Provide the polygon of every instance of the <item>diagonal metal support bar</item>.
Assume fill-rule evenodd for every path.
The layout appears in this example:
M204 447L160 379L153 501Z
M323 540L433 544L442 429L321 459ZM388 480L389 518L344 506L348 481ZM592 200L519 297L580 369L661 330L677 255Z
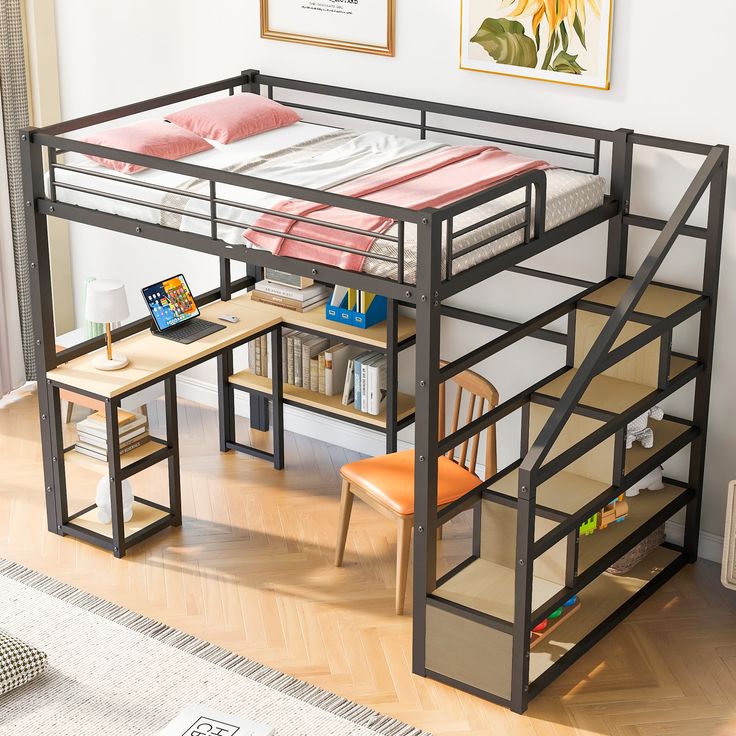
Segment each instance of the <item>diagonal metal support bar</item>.
M536 471L545 459L568 419L592 380L639 301L645 290L649 285L693 211L711 182L718 168L722 166L725 159L725 149L716 146L710 153L675 209L672 216L666 225L628 287L623 297L582 363L576 375L564 393L521 465L520 484L522 476ZM526 494L529 485L525 485L525 491L522 495Z

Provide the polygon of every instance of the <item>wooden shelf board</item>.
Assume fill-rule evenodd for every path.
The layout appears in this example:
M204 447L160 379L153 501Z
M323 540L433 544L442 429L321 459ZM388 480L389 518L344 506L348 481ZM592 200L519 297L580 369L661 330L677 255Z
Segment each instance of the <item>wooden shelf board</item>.
M624 470L625 474L629 474L687 431L691 427L687 424L664 419L660 421L651 421L649 426L654 430L654 443L652 448L647 449L637 442L630 449L625 451L625 459Z
M567 514L572 514L603 493L611 485L565 471L561 471L537 488L537 504ZM519 472L516 468L491 486L492 490L514 498L518 498L518 478Z
M480 558L471 563L433 592L436 596L497 617L508 622L514 622L514 590L515 570L484 559ZM534 576L532 588L532 611L540 606L561 590L563 586Z
M614 414L619 414L625 411L638 402L656 392L652 387L603 375L597 375L592 380L581 400L581 404ZM553 398L559 399L567 388L577 372L577 368L571 368L555 379L541 387L536 393ZM671 381L696 363L694 360L678 356L672 356L669 377ZM657 401L655 395L652 401Z
M108 465L107 461L99 460L86 455L71 447L65 454L65 462L79 466L94 472L98 472L102 474L107 474ZM166 445L155 441L148 441L139 447L121 456L121 468L125 468L132 464L161 450L166 448Z
M329 396L317 393L310 390L284 383L283 388L284 399L303 406L314 408L342 417L360 421L381 428L386 428L386 414L385 410L378 415L372 415L356 410L352 405L346 406L342 404L342 394ZM270 378L255 375L247 371L242 371L231 376L230 383L234 385L269 393L272 389L272 383ZM397 419L400 421L413 414L415 398L406 394L398 393Z
M668 317L699 298L699 294L659 285L650 285L645 291L636 307L637 312L660 318ZM584 299L584 301L611 307L617 306L631 282L629 278L618 278L603 286L595 292Z
M629 512L625 519L621 522L611 524L605 529L598 530L591 535L580 537L579 546L578 573L583 572L605 555L632 533L650 519L671 502L686 491L683 487L666 485L664 489L657 491L642 490L638 496L626 499L629 506Z
M133 517L130 522L125 523L125 537L127 538L169 515L168 513L139 502L133 501ZM96 508L70 522L71 524L105 536L112 539L112 524L102 524L97 518Z
M255 308L265 313L280 317L283 321L296 329L300 327L319 331L337 337L357 341L363 343L367 346L385 348L387 343L386 336L386 321L365 329L339 323L326 318L324 305L312 310L302 313L282 307L252 300L249 293L243 298ZM398 341L402 342L416 334L416 323L414 319L403 315L399 315L397 327Z
M531 682L535 680L632 596L642 588L678 556L678 552L660 546L625 575L602 574L580 592L580 610L573 616L563 622L531 651L529 677Z

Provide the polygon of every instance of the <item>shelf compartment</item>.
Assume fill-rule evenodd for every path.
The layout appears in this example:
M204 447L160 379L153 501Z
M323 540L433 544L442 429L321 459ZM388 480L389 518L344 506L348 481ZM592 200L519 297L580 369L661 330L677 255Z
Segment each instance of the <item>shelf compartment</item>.
M577 614L561 624L548 638L538 644L530 653L530 684L541 678L556 663L569 656L571 661L584 652L574 649L579 645L585 646L585 640L599 630L609 630L609 619L620 611L620 618L624 617L629 611L621 609L628 605L633 608L639 601L635 600L640 593L642 601L646 596L644 588L651 583L657 584L662 583L678 570L683 563L683 556L677 551L660 546L625 575L602 574L580 592L581 607ZM544 683L539 682L539 687L543 687Z
M659 319L666 319L702 298L701 294L696 292L658 284L651 284L647 288L636 306L636 310L631 319L636 321L638 315ZM588 303L610 308L612 310L616 307L624 295L631 282L630 278L618 278L605 284L595 292L586 296L581 302L582 307Z
M611 524L605 529L598 530L591 535L580 537L578 555L578 574L585 572L619 545L623 543L640 528L670 505L678 506L673 513L686 503L692 492L686 488L666 483L664 489L656 491L643 490L638 496L625 499L629 506L629 511L624 521ZM632 540L631 546L636 543Z
M307 408L354 422L386 430L386 414L385 409L378 415L372 415L357 410L352 405L348 406L343 405L341 393L330 397L301 387L283 383L283 397L284 403ZM272 391L272 382L270 378L256 375L248 371L242 371L230 376L230 382L234 387L244 390L251 390L270 395ZM397 421L401 423L410 419L414 413L415 397L400 392L397 397Z
M326 319L324 305L303 313L251 299L250 293L241 297L252 309L267 314L280 317L286 327L297 329L302 329L336 337L354 343L383 349L387 347L386 322L381 323L365 329L355 327ZM415 320L404 315L399 315L397 323L398 342L400 344L414 337L416 332L416 324Z
M121 456L121 467L124 477L128 477L133 474L167 458L171 455L172 451L164 442L155 438L151 438L139 447ZM93 458L78 451L74 445L65 450L64 461L71 465L81 467L87 470L104 475L108 474L108 461Z
M651 426L654 432L654 442L652 448L645 448L637 441L629 450L624 450L625 454L623 466L624 476L623 486L626 487L626 476L630 476L643 466L648 465L657 456L662 456L662 463L697 436L699 430L689 422L671 417L666 417L660 421L652 421Z
M133 503L133 518L124 524L126 544L133 544L136 537L146 532L154 525L166 526L169 521L173 518L170 512L158 506L136 498ZM107 539L111 542L113 537L111 524L102 524L97 518L95 504L84 513L71 519L66 526L67 531L77 528L90 532L96 536Z
M655 404L657 400L668 394L666 391L658 390L648 386L600 374L594 377L581 399L580 407L610 415L622 414L640 402L651 399L651 405ZM555 401L560 399L577 372L577 368L570 368L559 376L538 389L532 399L546 399ZM669 382L676 385L685 379L686 372L698 365L697 360L685 356L673 355L670 362Z
M554 510L566 515L573 515L609 489L611 484L598 481L566 471L561 471L548 480L537 487L536 501L538 506ZM515 469L493 483L489 490L502 494L511 498L518 499L518 469Z

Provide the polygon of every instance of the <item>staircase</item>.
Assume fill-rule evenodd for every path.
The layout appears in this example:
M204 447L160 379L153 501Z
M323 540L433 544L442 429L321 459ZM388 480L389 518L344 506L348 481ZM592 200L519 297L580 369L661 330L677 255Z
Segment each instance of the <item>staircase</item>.
M715 148L669 221L661 224L661 232L639 271L632 277L610 278L586 290L573 303L568 322L567 365L531 390L522 406L521 457L479 489L474 555L439 580L426 602L426 669L441 679L523 712L529 699L592 645L688 561L694 561L693 524L697 537L708 398L712 299L707 272L701 292L653 282L654 276L699 200L724 160ZM664 488L628 498L625 518L591 534L580 534L580 525L659 466L690 445L690 473L686 482L665 477ZM693 380L696 384L693 419L670 416L653 423L654 447L625 449L625 425ZM624 575L613 575L606 570L676 513L687 506L690 537L682 548L665 542ZM698 315L702 316L698 356L682 355L671 350L673 328ZM579 594L580 606L545 637L530 647L531 630Z

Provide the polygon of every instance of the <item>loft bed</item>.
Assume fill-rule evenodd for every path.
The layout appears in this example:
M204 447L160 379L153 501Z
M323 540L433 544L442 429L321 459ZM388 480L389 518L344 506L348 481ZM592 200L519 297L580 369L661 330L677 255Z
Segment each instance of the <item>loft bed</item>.
M397 424L398 308L416 311L415 483L416 491L413 611L413 671L524 712L530 699L697 554L728 148L550 121L281 78L247 70L231 78L40 129L23 130L21 137L33 300L48 526L53 533L73 533L65 506L63 473L59 472L59 389L66 385L57 373L103 345L100 337L55 353L51 287L47 217L55 217L198 251L219 258L220 287L198 298L203 303L230 300L235 291L251 288L265 266L383 295L389 304L385 343L388 354L388 424ZM553 156L574 164L552 173L598 191L566 216L550 216L561 200L550 196L550 171L531 170L442 206L414 209L181 160L174 161L86 143L68 136L81 130L202 97L240 92L264 94L317 120L303 125L324 125L324 115L401 130L421 140L472 140ZM233 228L258 232L259 225L233 218L233 210L290 217L231 194L245 190L389 219L392 225L364 260L375 267L355 271L256 248L232 237ZM437 439L439 384L529 336L567 346L566 365L480 416L473 416L453 434ZM437 460L491 424L521 410L521 457L459 500L437 512ZM503 271L569 284L580 292L522 323L448 305L446 299ZM703 163L667 221L633 213L631 206L632 157L639 146L701 156ZM629 520L605 536L581 537L578 529L591 513L688 445L691 456L686 480L666 479L665 489L632 500ZM609 222L605 275L597 282L523 266L524 261L604 222ZM634 455L623 451L625 425L648 408L694 380L695 394L692 418L665 417L666 430L652 450ZM658 269L680 235L704 242L703 286L696 291L653 281ZM473 553L456 568L438 577L435 530L440 522L473 508ZM440 368L441 317L502 329L502 334ZM666 542L622 579L606 569L684 507L686 520L683 544ZM561 622L549 639L531 649L530 631L579 591L584 602L575 616ZM635 274L627 274L628 233L633 226L657 232L655 243ZM145 166L153 173L144 178L124 177L71 161L75 153ZM701 321L697 352L688 356L671 351L672 328L695 316ZM132 338L149 328L147 318L114 330L115 339ZM332 237L301 240L334 253L350 253ZM691 225L688 219L708 191L707 225ZM230 261L246 262L249 275L233 281ZM232 356L221 363L220 391L227 390ZM265 421L266 408L253 403L251 422ZM342 225L341 232L375 238L377 233ZM549 329L550 323L567 316L566 332ZM185 196L169 179L188 181ZM167 397L175 396L174 379L167 379ZM375 112L376 107L393 111L388 118ZM603 170L610 190L601 192ZM110 476L113 500L119 486ZM306 216L293 221L320 224Z

